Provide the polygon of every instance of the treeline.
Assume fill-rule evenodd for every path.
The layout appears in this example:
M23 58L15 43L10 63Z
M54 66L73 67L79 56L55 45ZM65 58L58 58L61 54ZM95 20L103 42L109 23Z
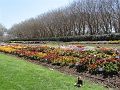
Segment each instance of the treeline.
M4 33L8 30L4 27L6 26L3 26L0 22L0 42L3 41L4 41L5 37L3 36L7 33Z
M92 35L99 35L116 33L120 33L120 0L77 0L67 6L50 11L40 15L35 18L31 18L29 19L14 25L8 30L8 38L11 39L26 39L24 40L33 39L42 39L47 38L49 39L50 37L54 39L56 38L60 38L58 40L62 37L66 37L65 40L69 39L71 37L75 37L75 38L79 37L78 41L79 39L80 41L80 37L86 36L87 39L91 39L89 38L92 37L91 40L93 39ZM86 40L84 37L83 40Z

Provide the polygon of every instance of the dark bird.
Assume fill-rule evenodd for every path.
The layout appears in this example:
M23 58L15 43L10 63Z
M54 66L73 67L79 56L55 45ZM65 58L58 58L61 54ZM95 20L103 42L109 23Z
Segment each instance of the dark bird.
M74 84L74 86L81 87L83 85L83 81L82 81L80 76L76 78L78 79L77 83Z

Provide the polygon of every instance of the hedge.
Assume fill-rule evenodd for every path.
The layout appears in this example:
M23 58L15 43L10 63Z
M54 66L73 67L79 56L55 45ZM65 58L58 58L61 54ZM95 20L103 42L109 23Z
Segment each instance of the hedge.
M56 37L52 37L38 38L22 39L13 39L9 41L61 41L65 42L76 41L103 41L116 40L120 40L120 33L113 33L115 34L111 34L97 35L86 35L74 36L70 36Z

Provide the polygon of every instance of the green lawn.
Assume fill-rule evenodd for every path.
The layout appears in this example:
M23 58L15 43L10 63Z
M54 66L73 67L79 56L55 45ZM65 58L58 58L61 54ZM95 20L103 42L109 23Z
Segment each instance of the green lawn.
M120 50L120 45L116 44L79 44L77 45L89 46L97 47L98 46L111 48L119 48Z
M71 44L63 42L58 42L60 43L54 43L40 44L33 44L36 45L51 46L55 46L64 45L66 46L69 45L73 45L86 46L90 46L97 47L98 46L112 48L119 48L120 50L120 45L118 44Z
M53 71L38 65L33 64L24 60L21 60L17 58L11 56L3 55L5 54L0 54L0 90L109 90L94 84L89 84L85 81L84 80L84 85L81 87L79 88L72 85L77 81L75 77L63 74L57 71Z

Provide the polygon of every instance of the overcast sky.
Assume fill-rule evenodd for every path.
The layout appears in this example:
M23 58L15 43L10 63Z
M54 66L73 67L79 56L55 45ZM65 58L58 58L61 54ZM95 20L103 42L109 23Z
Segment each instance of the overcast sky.
M4 25L8 30L12 25L15 25L13 24L18 23L22 21L26 21L25 20L33 17L33 18L37 16L47 12L47 11L54 10L60 7L63 7L69 4L75 0L0 0L0 24Z

